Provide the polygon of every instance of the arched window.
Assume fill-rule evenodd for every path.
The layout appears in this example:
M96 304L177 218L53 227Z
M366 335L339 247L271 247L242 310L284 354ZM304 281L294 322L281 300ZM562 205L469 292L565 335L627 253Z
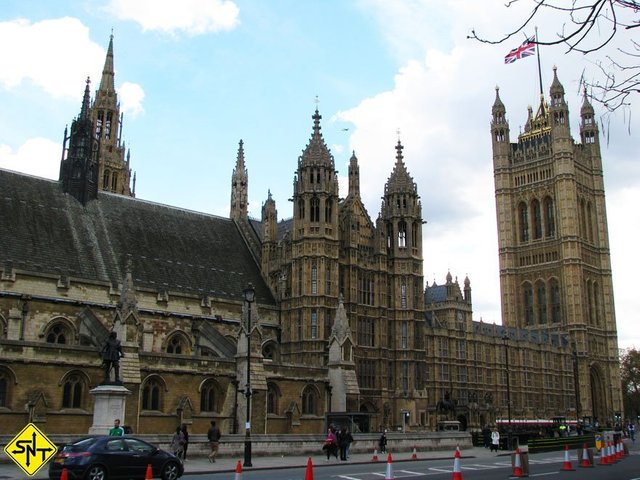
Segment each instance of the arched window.
M272 384L268 384L267 389L267 413L277 415L279 414L278 402L279 396L277 388Z
M389 250L393 248L393 228L391 224L389 224L391 223L387 224L387 249Z
M317 415L318 403L318 397L316 389L311 386L307 386L304 390L302 396L302 415Z
M587 202L587 216L586 223L587 221L588 239L591 243L592 242L594 241L593 220L591 202Z
M533 292L532 287L530 283L525 283L523 287L523 310L525 322L527 326L533 325L534 321L533 308Z
M262 354L264 359L276 361L278 360L278 352L276 342L270 341L263 345L262 350Z
M69 344L72 337L71 333L66 325L60 322L56 322L50 327L45 336L47 343L58 344Z
M320 220L319 216L320 206L320 202L319 198L315 197L314 196L311 200L310 221L313 222L319 222Z
M331 199L327 199L325 203L325 221L327 222L331 222L332 212L332 201Z
M298 213L299 219L304 219L305 217L305 204L304 199L300 199L298 202Z
M311 339L317 339L318 337L318 313L316 309L311 310Z
M549 197L544 198L545 223L545 231L546 237L555 237L555 218L553 200Z
M558 279L552 278L549 283L550 287L551 305L551 323L561 323L561 306L560 289Z
M200 408L201 412L214 412L218 411L217 404L216 402L218 398L218 389L217 385L213 380L209 380L202 386L200 398Z
M521 202L518 208L519 213L520 231L520 241L525 242L529 241L528 208L525 202Z
M532 203L533 217L534 239L538 239L542 238L542 219L540 202L535 198Z
M600 305L599 297L600 293L600 289L597 282L593 282L593 313L594 323L599 326L601 326Z
M117 183L118 177L117 172L113 172L112 174L111 189L114 193L115 192L117 191Z
M103 189L106 190L107 190L109 186L110 172L109 170L105 170L103 174Z
M541 281L536 284L536 294L537 314L538 324L547 324L547 311L546 288L545 283Z
M311 294L313 295L317 295L318 291L318 273L317 266L313 265L311 269Z
M406 248L407 232L407 226L405 221L400 221L398 224L398 247L401 248Z
M582 199L580 203L580 234L582 238L586 238L587 234L586 221L586 205L584 199Z
M167 347L166 349L167 353L174 354L188 354L188 345L184 337L181 333L176 333L170 337L167 343Z
M415 249L418 248L418 232L419 224L418 222L414 222L411 229L411 247Z
M62 408L82 408L83 386L83 382L81 378L78 374L73 374L68 376L63 386Z
M0 407L5 407L5 408L9 406L9 391L10 379L7 373L0 369Z
M154 410L158 411L161 410L161 385L159 381L155 379L149 379L145 384L142 390L142 410Z

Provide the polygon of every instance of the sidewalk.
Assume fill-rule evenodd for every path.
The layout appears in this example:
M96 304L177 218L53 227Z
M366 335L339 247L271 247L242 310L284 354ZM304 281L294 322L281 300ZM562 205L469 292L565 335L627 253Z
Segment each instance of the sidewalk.
M311 457L314 468L338 464L342 462L332 457L328 462L325 455L320 452L309 455L274 456L252 456L252 467L243 468L243 470L260 470L282 468L306 468L309 456ZM185 477L191 474L230 472L235 472L237 462L244 463L243 451L239 450L235 456L218 457L215 463L210 463L206 456L188 457L185 463ZM44 466L34 477L27 477L12 461L0 463L0 480L48 480L48 466ZM475 447L461 451L462 458L494 458L498 456L509 455L509 452L492 453L487 449L480 447ZM453 461L455 450L441 451L416 452L418 459L449 459ZM347 462L354 464L361 464L372 463L373 451L369 453L353 453ZM393 462L412 462L412 452L391 452ZM382 464L387 463L387 454L378 454L378 461Z

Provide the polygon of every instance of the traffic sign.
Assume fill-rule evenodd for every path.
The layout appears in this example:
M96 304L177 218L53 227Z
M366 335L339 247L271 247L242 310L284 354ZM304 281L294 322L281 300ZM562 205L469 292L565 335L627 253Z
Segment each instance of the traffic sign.
M12 459L27 475L32 476L38 472L57 451L56 445L47 438L34 424L30 423L21 431L5 446L4 450L8 457Z

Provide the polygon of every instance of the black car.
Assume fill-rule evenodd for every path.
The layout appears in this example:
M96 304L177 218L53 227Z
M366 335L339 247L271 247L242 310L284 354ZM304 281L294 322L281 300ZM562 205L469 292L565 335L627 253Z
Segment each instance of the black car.
M153 478L160 478L164 480L174 480L182 476L184 471L182 462L178 457L138 438L130 437L97 436L83 438L61 447L49 466L49 480L59 480L63 471L66 467L69 480L75 479L90 480L141 479L145 479L148 465L152 468Z

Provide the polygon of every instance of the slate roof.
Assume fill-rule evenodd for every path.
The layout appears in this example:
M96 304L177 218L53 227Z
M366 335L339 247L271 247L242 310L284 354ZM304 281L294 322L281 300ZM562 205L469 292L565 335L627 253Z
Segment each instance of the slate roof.
M85 207L69 195L64 194L58 182L0 169L0 269L11 268L118 284L123 281L127 259L131 258L131 269L135 286L197 295L241 300L243 290L250 281L255 286L257 301L264 304L276 304L263 279L259 269L234 222L229 219L104 192L100 192L97 200L91 201Z
M424 296L425 298L425 304L438 303L447 301L447 290L446 285L434 285L434 286L426 288Z

